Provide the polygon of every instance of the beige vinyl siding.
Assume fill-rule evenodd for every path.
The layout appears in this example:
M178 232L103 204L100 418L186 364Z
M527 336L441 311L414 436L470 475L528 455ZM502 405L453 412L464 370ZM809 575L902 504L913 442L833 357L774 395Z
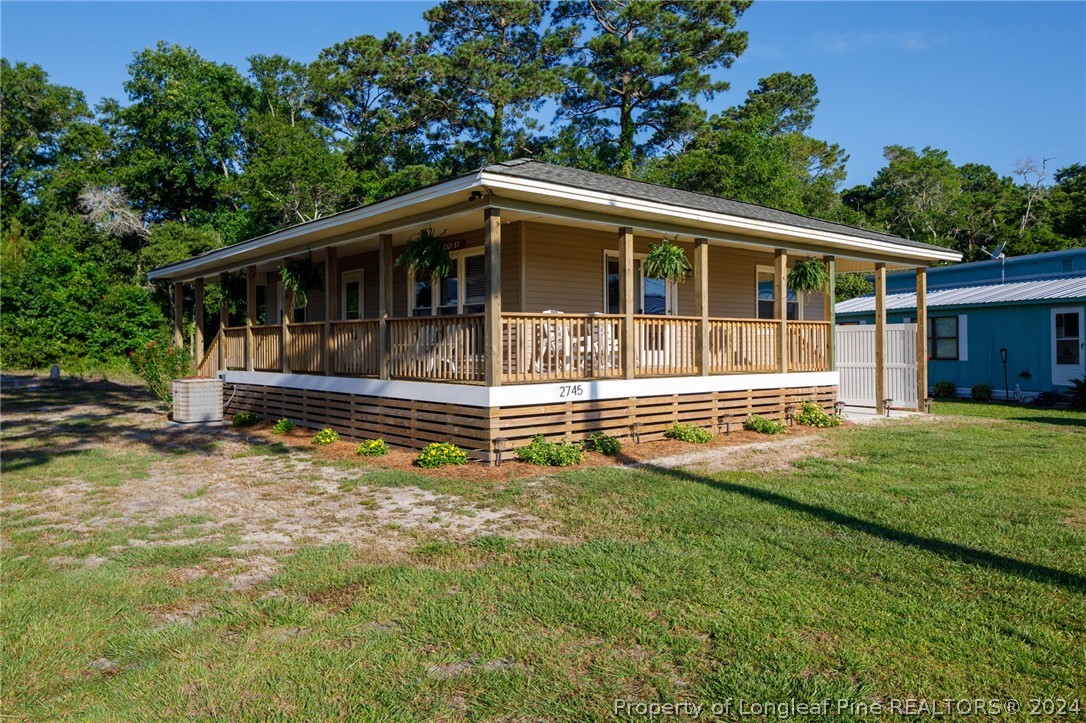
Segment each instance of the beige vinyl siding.
M379 309L379 289L378 252L374 251L340 258L337 262L340 275L339 288L342 290L343 278L345 274L363 269L363 318L377 318ZM342 318L342 291L340 292L340 315Z
M521 295L520 291L521 283L521 233L522 221L502 226L501 239L501 279L502 311L517 312L521 311Z
M538 223L528 223L526 228L525 311L532 312L555 309L571 313L589 313L602 311L604 307L604 252L618 250L618 233ZM756 299L757 265L773 265L774 253L711 246L709 256L709 312L711 316L730 318L755 318L757 313ZM676 314L683 316L695 314L694 279L689 278L678 286ZM646 254L653 240L635 235L634 254ZM680 242L692 261L693 255L692 243Z

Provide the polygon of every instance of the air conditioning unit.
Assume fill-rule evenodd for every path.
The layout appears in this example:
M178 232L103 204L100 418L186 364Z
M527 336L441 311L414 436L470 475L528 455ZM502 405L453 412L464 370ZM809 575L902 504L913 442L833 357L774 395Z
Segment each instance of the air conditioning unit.
M175 380L173 384L173 421L180 423L202 423L223 421L223 381L217 378L188 378Z

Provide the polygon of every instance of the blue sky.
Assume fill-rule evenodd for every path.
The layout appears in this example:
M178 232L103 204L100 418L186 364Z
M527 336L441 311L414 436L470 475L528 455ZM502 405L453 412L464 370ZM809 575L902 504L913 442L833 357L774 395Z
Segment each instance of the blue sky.
M869 181L882 164L882 147L891 144L945 148L956 163L981 162L1009 175L1018 158L1053 158L1051 168L1086 161L1086 2L784 2L757 0L740 23L750 36L749 50L730 68L719 72L733 88L706 105L715 110L740 102L758 79L776 71L811 72L819 83L821 102L812 131L814 136L842 144L850 154L848 185ZM0 5L0 41L4 58L42 64L54 82L81 88L93 104L104 97L123 98L122 84L132 53L163 39L195 47L205 57L245 69L247 55L279 53L308 62L323 48L357 34L424 30L421 14L429 2L262 2L124 3L4 2Z

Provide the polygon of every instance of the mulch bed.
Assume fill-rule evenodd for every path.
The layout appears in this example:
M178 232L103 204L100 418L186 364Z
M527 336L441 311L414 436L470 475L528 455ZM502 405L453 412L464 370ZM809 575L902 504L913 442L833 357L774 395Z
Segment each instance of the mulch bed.
M676 440L666 439L635 444L632 440L623 440L622 452L615 458L586 450L584 462L573 467L558 468L533 465L517 460L514 453L507 453L502 466L490 466L472 461L463 466L452 465L435 469L420 468L413 463L419 451L392 447L387 455L379 457L365 457L354 454L358 443L342 439L330 445L316 446L312 444L313 430L297 428L286 434L274 434L269 423L260 423L252 427L236 430L243 434L270 443L279 442L289 447L310 450L317 458L355 463L361 468L412 472L439 479L459 479L483 482L501 482L534 477L564 469L582 469L596 467L631 465L696 452L818 434L818 429L796 425L788 428L784 434L773 436L737 429L727 434L719 434L706 444L699 445Z

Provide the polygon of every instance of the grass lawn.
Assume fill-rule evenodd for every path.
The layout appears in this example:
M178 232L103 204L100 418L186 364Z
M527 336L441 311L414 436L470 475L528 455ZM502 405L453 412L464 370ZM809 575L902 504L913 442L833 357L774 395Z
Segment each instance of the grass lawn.
M161 517L146 526L122 502L124 485L151 484L164 466L216 452L167 449L135 436L126 447L56 452L98 428L125 435L124 402L49 434L5 424L3 562L3 714L36 718L142 719L147 717L576 720L610 718L615 699L649 702L804 701L845 698L866 702L903 698L1074 698L1086 692L1086 414L959 403L936 404L941 420L906 420L826 431L831 451L779 473L603 468L563 471L534 480L475 484L405 473L369 473L337 484L341 495L415 494L454 499L467 510L513 510L545 523L545 536L521 539L506 528L464 536L417 530L394 550L370 540L313 545L282 553L243 548L234 527L209 527L217 514ZM209 572L256 554L268 557L275 573L261 584L240 588ZM24 410L32 421L40 402L28 396L5 400L5 414ZM283 464L275 449L256 449L233 462ZM193 479L192 502L215 493L215 481ZM77 507L60 494L74 485L81 491ZM67 392L68 404L102 399Z

